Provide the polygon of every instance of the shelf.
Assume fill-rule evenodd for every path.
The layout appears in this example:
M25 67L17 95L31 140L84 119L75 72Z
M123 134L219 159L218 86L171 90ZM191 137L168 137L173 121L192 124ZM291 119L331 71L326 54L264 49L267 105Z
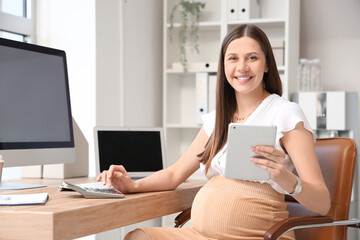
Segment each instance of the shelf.
M194 74L200 72L216 73L217 71L217 69L210 69L206 70L202 69L194 70L195 69L189 70L186 72L185 72L181 69L167 69L166 72L170 74Z
M200 30L216 30L220 31L221 26L221 22L215 21L211 22L199 22L199 26ZM181 25L181 23L174 23L173 26L174 29L179 28ZM167 24L167 28L170 28L170 24Z
M227 24L230 25L250 24L256 25L262 28L271 27L271 28L278 27L284 27L286 21L284 20L286 19L268 18L266 19L249 19L233 21L228 21Z
M283 72L286 70L285 66L278 66L277 69L278 67L278 71Z
M274 39L281 39L285 40L286 38L285 29L286 25L286 21L284 19L274 18L268 18L266 19L251 19L245 20L231 21L227 22L227 31L231 31L231 29L239 25L244 24L248 24L255 25L261 28L265 33L268 36L269 40Z
M199 52L195 51L191 42L185 44L186 56L187 54L188 69L189 71L193 69L197 71L202 69L208 71L204 64L208 63L211 64L215 62L216 65L213 68L211 65L207 68L215 69L217 68L218 54L220 47L220 27L218 24L214 30L212 27L213 25L210 23L204 28L208 30L204 30L202 27L198 33ZM166 61L166 68L175 70L178 69L182 72L182 67L180 64L180 59L181 53L179 40L178 36L179 28L174 28L172 34L172 39L167 38L166 49L167 56ZM172 65L177 62L180 66L176 67ZM216 51L209 51L209 49L216 49ZM168 31L165 36L169 36Z
M181 69L168 69L167 68L166 73L171 74L194 74L200 72L215 73L215 74L217 73L217 69L210 69L206 70L202 69L194 70L189 70L186 72L185 72ZM285 66L278 66L278 71L283 72L286 70Z
M180 124L166 124L166 128L179 129L198 129L202 126L195 124L184 124L178 123Z

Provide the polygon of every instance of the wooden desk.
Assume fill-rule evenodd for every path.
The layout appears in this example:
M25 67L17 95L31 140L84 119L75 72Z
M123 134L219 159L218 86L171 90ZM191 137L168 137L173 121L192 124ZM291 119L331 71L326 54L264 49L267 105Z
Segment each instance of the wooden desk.
M126 194L125 199L86 199L78 193L69 191L63 192L58 192L57 187L61 184L61 180L50 180L33 179L20 181L24 183L28 182L45 184L49 187L33 189L12 191L10 190L1 190L0 194L22 194L44 192L48 192L50 198L45 205L13 206L0 206L0 239L48 239L73 239L109 230L174 213L179 212L191 206L194 197L205 182L200 180L189 181L182 184L174 191L155 192L134 194ZM93 181L87 178L79 179L70 179L69 182L78 183Z

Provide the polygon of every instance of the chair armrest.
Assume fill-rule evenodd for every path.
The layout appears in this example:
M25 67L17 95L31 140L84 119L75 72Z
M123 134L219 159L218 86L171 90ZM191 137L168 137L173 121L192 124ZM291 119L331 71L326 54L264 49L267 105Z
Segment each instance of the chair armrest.
M190 220L191 216L191 208L190 208L183 210L175 219L175 226L173 227L177 228L181 228L184 224Z
M358 228L360 229L360 219L353 219L346 221L349 223L345 224L349 227Z
M302 226L317 224L332 223L333 221L334 220L330 217L326 216L312 216L308 217L294 217L285 219L279 222L274 225L266 232L264 236L264 240L276 240L291 229L295 227Z

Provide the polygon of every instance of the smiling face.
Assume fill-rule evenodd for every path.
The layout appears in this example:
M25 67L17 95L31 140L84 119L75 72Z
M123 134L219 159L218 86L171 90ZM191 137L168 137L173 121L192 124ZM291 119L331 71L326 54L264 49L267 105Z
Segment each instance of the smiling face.
M252 38L244 36L246 37L237 38L232 41L228 46L225 53L224 64L225 75L229 84L232 86L237 94L246 94L250 93L254 91L262 91L263 85L263 80L264 72L268 71L264 52L262 50L258 42Z

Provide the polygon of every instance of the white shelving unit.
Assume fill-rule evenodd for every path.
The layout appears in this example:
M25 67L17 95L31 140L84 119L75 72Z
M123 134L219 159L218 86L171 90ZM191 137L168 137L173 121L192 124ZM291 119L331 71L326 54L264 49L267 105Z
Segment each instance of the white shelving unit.
M229 0L198 0L206 3L205 9L203 10L200 18L199 31L199 46L200 54L188 50L188 63L201 63L198 68L191 68L185 73L180 69L173 68L173 63L180 63L180 53L178 47L177 35L180 26L180 22L179 14L174 17L174 24L172 41L169 40L169 16L173 6L180 0L164 0L164 20L163 79L163 126L165 130L167 142L168 166L176 161L190 144L199 130L201 126L197 124L196 109L196 89L195 74L198 72L207 72L211 74L216 74L218 59L222 40L230 29L240 24L253 24L258 26L264 30L270 40L279 40L284 41L284 65L278 67L283 83L283 95L286 99L291 93L296 91L296 85L297 69L299 58L299 39L300 5L299 0L260 0L260 18L234 21L228 21ZM204 67L207 62L211 65L208 68Z

